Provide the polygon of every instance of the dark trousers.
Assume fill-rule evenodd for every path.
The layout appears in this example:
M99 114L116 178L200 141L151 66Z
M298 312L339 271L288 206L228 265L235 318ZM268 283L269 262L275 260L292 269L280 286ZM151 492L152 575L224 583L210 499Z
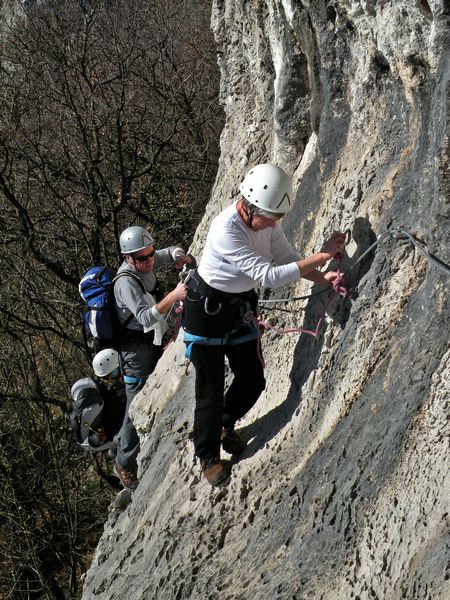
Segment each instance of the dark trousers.
M242 344L218 346L210 346L195 343L192 348L191 359L196 371L196 404L194 416L194 436L195 454L201 458L211 458L220 456L220 439L222 426L231 427L251 409L264 389L265 383L262 364L257 355L257 339ZM234 379L224 395L225 377L225 357L227 357Z
M133 423L129 416L129 407L136 394L143 388L148 377L154 370L163 352L162 346L153 345L153 332L140 337L129 334L123 339L120 352L121 367L125 375L135 378L134 382L125 383L127 401L125 414L122 426L116 437L117 447L116 463L121 468L134 473L137 471L137 457L140 449L139 438Z

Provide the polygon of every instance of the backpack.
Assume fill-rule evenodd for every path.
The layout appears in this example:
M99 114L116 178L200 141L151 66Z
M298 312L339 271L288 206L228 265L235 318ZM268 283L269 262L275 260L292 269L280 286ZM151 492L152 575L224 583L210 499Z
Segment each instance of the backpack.
M68 416L74 439L87 453L95 453L110 449L114 437L121 428L126 410L126 397L124 385L108 385L96 382L89 378L79 379L72 387L71 396L73 401L71 410Z
M106 385L99 382L98 386L91 378L79 379L72 387L71 392L73 403L68 416L74 439L94 461L97 472L114 490L122 489L116 478L104 470L99 459L100 453L111 448L113 439L120 429L126 412L126 397L124 385ZM107 457L113 459L114 453L110 456Z
M126 326L133 317L132 314L124 324L120 324L117 314L114 301L114 283L122 276L132 277L138 282L144 294L145 288L140 278L129 271L118 272L103 266L94 266L87 271L79 283L79 292L87 307L84 317L84 325L89 335L96 341L98 345L111 346L117 345L120 335L120 329Z

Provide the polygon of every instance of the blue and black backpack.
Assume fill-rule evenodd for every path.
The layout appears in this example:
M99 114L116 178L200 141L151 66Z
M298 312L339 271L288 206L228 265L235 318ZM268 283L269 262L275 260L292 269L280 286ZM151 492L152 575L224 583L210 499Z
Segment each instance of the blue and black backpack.
M131 319L131 314L127 322L120 325L114 302L114 283L122 276L132 277L139 282L144 294L145 288L140 278L129 271L117 272L106 267L96 266L89 269L82 278L79 285L79 292L88 307L84 317L84 324L88 335L94 339L98 346L104 346L113 347L118 344L120 337L120 329L126 326Z

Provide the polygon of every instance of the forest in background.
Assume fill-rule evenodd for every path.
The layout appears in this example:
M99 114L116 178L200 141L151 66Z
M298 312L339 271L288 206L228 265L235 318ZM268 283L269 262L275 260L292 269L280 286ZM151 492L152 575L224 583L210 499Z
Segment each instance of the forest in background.
M74 598L81 596L81 576L88 566L107 515L107 507L115 493L96 472L92 457L86 457L72 440L67 418L70 386L82 375L89 375L92 349L82 330L83 305L77 291L80 278L91 265L102 264L119 267L118 237L122 229L133 224L145 225L155 234L157 248L176 243L187 248L206 205L216 173L224 116L219 104L219 78L214 45L209 27L211 4L198 0L147 0L47 0L43 2L2 2L0 11L4 11L0 36L0 217L1 228L0 277L0 554L3 558L0 576L0 596L5 599Z

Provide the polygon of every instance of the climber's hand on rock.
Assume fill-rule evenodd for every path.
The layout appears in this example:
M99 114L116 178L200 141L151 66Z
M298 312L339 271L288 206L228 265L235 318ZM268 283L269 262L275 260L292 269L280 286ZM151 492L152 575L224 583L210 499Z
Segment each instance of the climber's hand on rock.
M322 247L320 252L325 255L326 260L330 260L336 256L344 254L345 245L345 241L346 235L342 232L334 232L325 242Z

